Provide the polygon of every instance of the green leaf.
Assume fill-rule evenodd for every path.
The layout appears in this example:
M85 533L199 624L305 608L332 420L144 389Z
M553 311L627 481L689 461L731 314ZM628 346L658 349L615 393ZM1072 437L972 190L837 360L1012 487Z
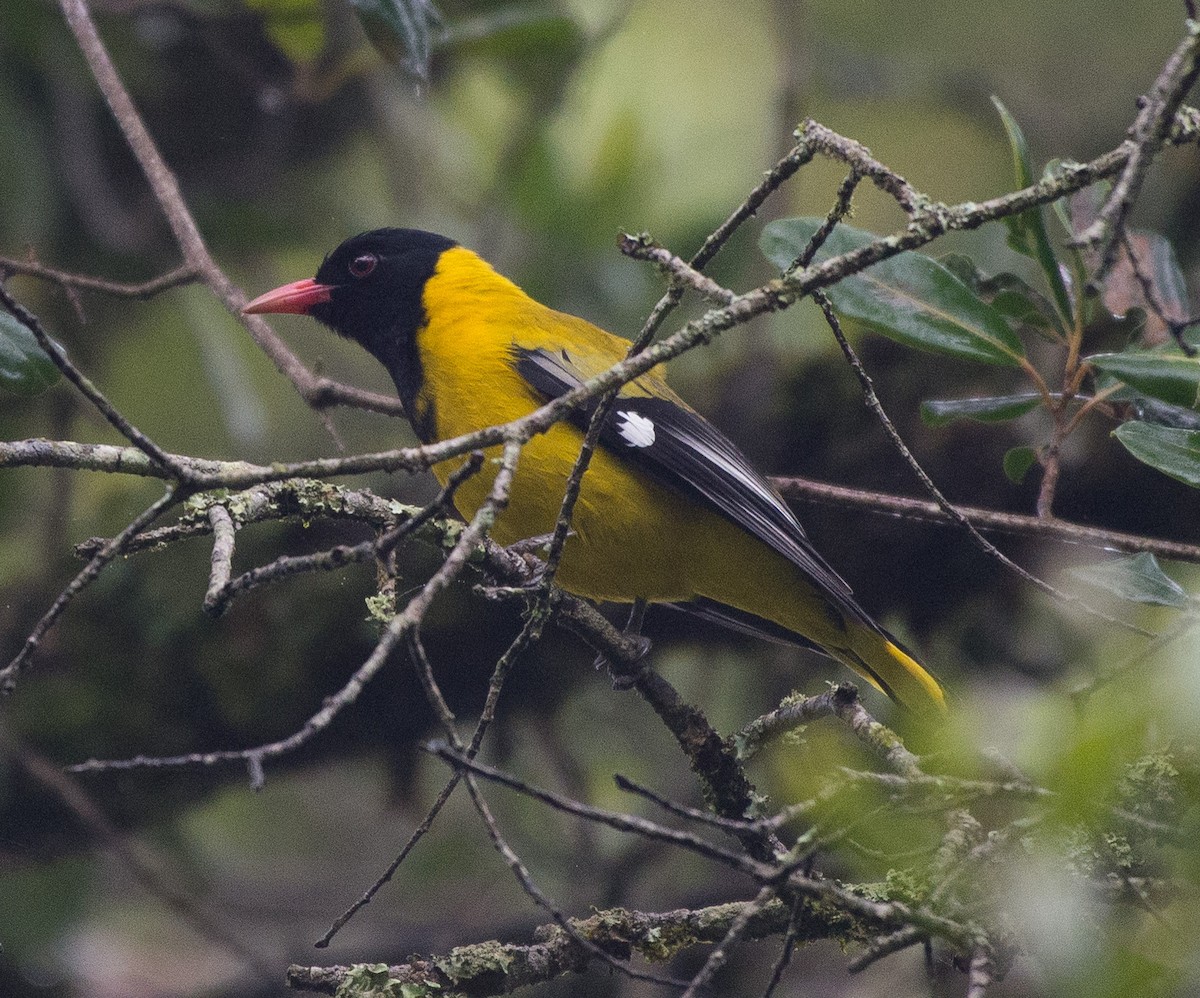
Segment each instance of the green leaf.
M928 400L921 403L920 412L923 422L932 427L940 427L961 419L971 419L983 422L1001 422L1014 419L1031 411L1040 404L1042 397L1037 393L1021 393L1016 395L993 397L980 397L950 400Z
M1057 317L1053 305L1043 295L1031 288L1025 280L1009 272L1002 272L989 276L980 271L972 259L964 254L950 253L937 257L938 261L950 270L979 297L1018 325L1031 328L1040 333L1057 329ZM1046 337L1057 342L1062 338L1054 333Z
M60 372L51 359L42 349L34 335L14 317L6 312L0 312L0 388L16 394L31 396L39 393L56 383L60 377Z
M978 293L980 285L987 279L979 269L973 258L965 254L951 252L938 256L937 260L967 286Z
M384 58L424 81L428 80L434 35L443 25L440 13L430 0L350 0L368 37Z
M999 291L991 300L992 307L1016 323L1041 331L1049 329L1053 323L1053 317L1040 307L1045 300L1023 289L1012 288Z
M1200 357L1189 357L1179 353L1161 353L1145 351L1127 351L1120 353L1091 355L1085 359L1092 365L1144 393L1173 405L1191 408L1200 408Z
M1140 268L1149 277L1159 304L1167 319L1183 322L1191 316L1191 307L1187 283L1171 242L1159 232L1148 230L1135 230L1132 234Z
M1001 314L983 301L946 267L927 256L909 252L880 262L825 289L838 314L909 346L991 364L1017 366L1025 355L1023 345ZM786 269L801 255L823 219L795 218L773 221L764 230L759 244L763 254L781 269ZM839 224L817 254L817 261L853 251L876 240L876 235Z
M1003 460L1003 469L1006 476L1014 485L1019 485L1023 482L1029 471L1037 461L1037 450L1027 446L1014 447L1005 453Z
M1137 420L1155 424L1192 430L1200 430L1200 413L1193 409L1175 406L1138 394L1131 389L1125 388L1114 393L1110 398L1115 401L1127 401L1135 413Z
M275 46L286 55L291 62L300 64L313 62L323 50L325 41L324 10L320 0L246 0L248 7L262 15L265 32Z
M1135 458L1190 486L1200 488L1200 432L1136 421L1126 421L1113 432L1116 437Z
M1190 603L1185 590L1163 572L1153 554L1142 552L1132 556L1108 560L1094 565L1071 569L1071 575L1090 585L1107 591L1129 602L1184 608Z
M1064 326L1072 325L1073 310L1070 297L1046 229L1042 208L1036 205L1017 215L1006 217L1004 221L1008 231L1008 245L1016 251L1036 261L1042 270ZM1032 186L1035 181L1026 141L1022 131L1001 100L993 94L992 101L999 114L1008 137L1013 159L1015 181L1018 189Z
M587 42L585 32L575 20L555 8L540 4L526 6L500 7L469 18L458 18L446 26L437 47L469 52L474 55L493 55L511 59L530 58L543 58L561 48L577 50Z

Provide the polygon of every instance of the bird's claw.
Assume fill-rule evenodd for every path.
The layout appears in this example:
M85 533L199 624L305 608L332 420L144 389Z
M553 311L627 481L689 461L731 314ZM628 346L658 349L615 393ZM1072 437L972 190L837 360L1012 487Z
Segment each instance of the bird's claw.
M635 667L648 653L652 645L651 640L644 636L625 632L622 637L633 645L633 652L628 663L618 669L607 656L601 653L596 656L593 664L595 669L607 668L614 691L628 690L636 685L638 673L642 670Z

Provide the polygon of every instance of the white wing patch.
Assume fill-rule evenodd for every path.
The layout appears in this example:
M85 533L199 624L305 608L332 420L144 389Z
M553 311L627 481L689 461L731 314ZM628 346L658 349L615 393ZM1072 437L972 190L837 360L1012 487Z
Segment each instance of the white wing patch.
M642 448L652 446L656 438L655 426L652 420L633 411L622 411L617 413L618 419L623 420L617 427L618 432L625 443L632 447Z

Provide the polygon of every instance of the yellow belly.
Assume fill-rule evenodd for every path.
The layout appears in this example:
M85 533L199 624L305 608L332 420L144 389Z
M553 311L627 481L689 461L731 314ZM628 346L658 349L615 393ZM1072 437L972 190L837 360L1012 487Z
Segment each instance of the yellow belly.
M697 555L695 531L684 528L680 496L649 481L641 480L605 451L595 452L575 507L557 581L567 590L594 599L629 603L638 597L657 602L687 599L695 595L688 564ZM519 460L507 508L497 518L490 535L503 545L553 532L574 457L564 461L563 454L577 455L583 435L573 427L560 424L526 444ZM496 474L494 463L458 489L456 503L463 516L471 517L485 500ZM442 483L460 461L449 461L433 468ZM499 460L499 448L488 450L489 461Z

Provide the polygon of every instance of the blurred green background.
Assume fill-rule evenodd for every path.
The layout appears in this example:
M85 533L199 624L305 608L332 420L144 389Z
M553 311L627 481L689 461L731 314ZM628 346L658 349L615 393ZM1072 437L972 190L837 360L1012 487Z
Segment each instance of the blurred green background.
M548 5L446 1L427 80L382 59L341 0L97 0L92 6L112 55L221 264L250 295L313 273L325 253L351 233L388 224L432 228L477 249L542 301L629 337L663 289L655 272L615 251L618 231L645 231L686 257L762 177L806 115L860 141L924 192L941 201L981 200L1011 188L1009 148L988 96L999 94L1025 130L1038 164L1054 156L1084 160L1117 145L1182 28L1182 6L1145 2L998 4L562 0ZM461 795L389 887L322 952L310 943L386 867L446 776L415 748L434 728L406 661L397 660L323 737L268 771L265 791L252 794L241 771L108 774L83 781L123 830L278 973L265 976L197 933L139 888L61 805L0 757L0 995L278 995L285 964L390 960L496 936L519 939L543 921L492 850ZM1078 711L1067 692L1146 645L1045 600L947 528L804 505L809 534L873 613L922 652L952 691L954 717L925 749L968 759L990 746L1062 795L1048 834L990 885L1026 950L998 995L1197 994L1196 853L1188 842L1134 858L1176 887L1154 913L1102 905L1076 874L1088 856L1099 879L1113 856L1086 843L1097 802L1119 799L1130 764L1150 753L1171 768L1172 819L1192 830L1200 643L1190 629ZM0 723L54 762L249 746L289 734L362 662L375 640L363 603L375 581L366 567L259 590L215 623L201 613L210 545L201 539L115 564L57 625ZM0 18L0 254L122 280L148 279L179 262L169 231L52 3L8 0ZM264 462L337 454L335 441L238 325L201 287L182 288L143 303L83 292L77 306L49 284L17 276L8 283L128 417L170 451ZM815 310L806 305L738 330L672 364L672 383L769 471L917 495ZM555 635L524 658L509 684L486 755L533 780L608 807L638 809L611 785L615 771L695 803L699 794L671 739L634 694L613 692L586 648ZM118 531L158 490L129 477L18 468L0 474L0 605L5 661L76 569L74 542ZM746 896L749 887L698 861L564 820L495 792L504 830L547 891L575 915L616 903L657 911ZM1014 388L1008 375L865 338L859 344L885 406L932 477L954 501L1030 513L1037 481L1012 486L1000 465L1006 448L1043 439L1037 415L1003 427L924 428L918 402ZM826 661L650 613L655 664L727 734L776 704L792 687L817 693L836 668ZM1200 542L1196 492L1132 461L1096 422L1066 454L1057 513L1066 519ZM479 709L491 664L517 628L517 613L474 596L468 580L438 602L425 630L431 657L460 717ZM962 977L942 962L931 984L914 950L851 978L834 945L801 950L780 994L961 993ZM819 162L801 171L712 265L716 279L742 290L772 275L755 242L769 217L825 213L844 170ZM1194 149L1165 155L1133 220L1168 235L1194 285L1200 178ZM752 777L781 804L808 794L827 768L863 760L843 732L818 726L755 762ZM4 436L118 442L96 415L62 385L35 398L0 396ZM822 868L853 881L878 879L932 834L920 821L881 814L863 824L863 849L822 857ZM300 317L274 323L309 365L343 381L391 392L376 363ZM362 536L332 524L255 527L239 536L238 567ZM349 453L413 442L403 422L344 409L331 417ZM1052 582L1101 552L1009 538L1003 548ZM935 250L969 252L988 270L1021 269L999 226L942 240ZM719 980L726 993L760 992L776 949L749 945ZM542 990L546 994L650 994L598 971ZM904 221L882 195L862 190L853 224L883 232ZM355 483L411 502L433 495L430 478L376 475ZM407 548L403 576L417 586L435 567L436 551ZM1111 608L1157 631L1179 621L1161 608ZM1200 584L1195 566L1167 566L1186 589ZM868 706L903 727L887 703L873 696Z

